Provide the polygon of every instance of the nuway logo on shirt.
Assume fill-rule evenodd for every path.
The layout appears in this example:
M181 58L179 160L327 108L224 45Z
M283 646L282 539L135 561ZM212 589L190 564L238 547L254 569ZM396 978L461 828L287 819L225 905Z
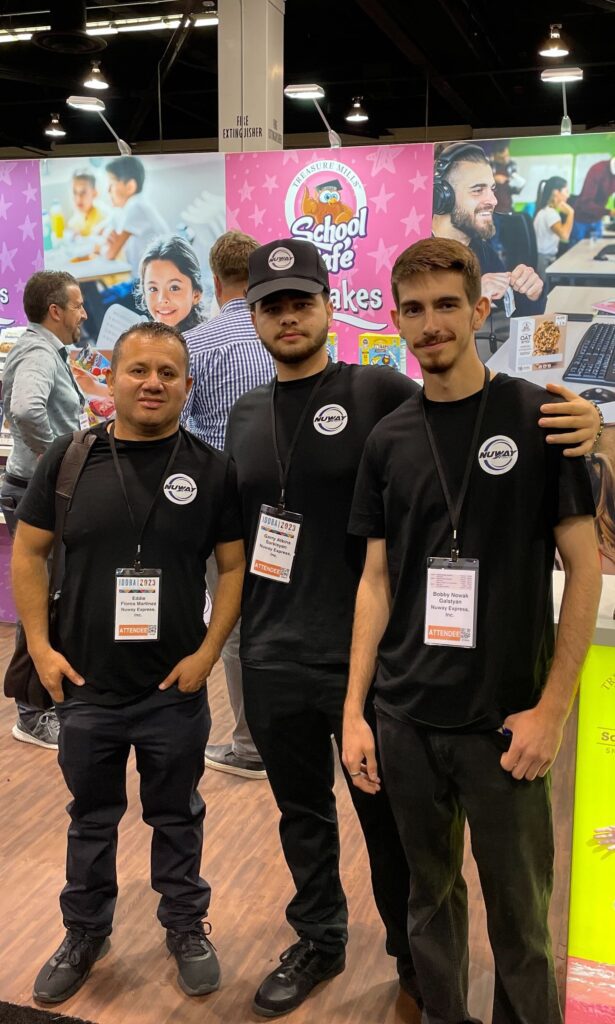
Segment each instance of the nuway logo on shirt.
M313 422L314 428L320 433L324 435L333 435L341 433L345 428L348 422L348 413L342 406L335 404L330 404L322 407L316 412Z
M495 435L482 443L478 453L478 461L481 468L490 475L501 475L510 471L516 465L519 453L517 445L510 437L503 435Z
M175 473L168 477L163 486L164 493L168 500L177 505L187 505L196 499L198 489L195 481L188 475L181 473Z

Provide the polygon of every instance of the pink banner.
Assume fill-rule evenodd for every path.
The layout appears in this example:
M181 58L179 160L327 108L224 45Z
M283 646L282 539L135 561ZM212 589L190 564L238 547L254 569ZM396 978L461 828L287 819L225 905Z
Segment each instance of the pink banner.
M40 162L36 160L0 161L0 328L26 323L22 302L25 284L34 272L43 268L43 255L40 186Z
M390 272L397 256L416 239L430 235L433 168L433 147L427 143L406 146L345 148L337 150L299 151L227 155L226 161L227 227L244 231L263 243L279 238L292 236L315 242L329 268L335 314L332 330L336 336L339 358L348 362L396 362L395 329L389 313L393 304L390 286ZM409 376L420 376L416 360L408 354L404 365Z

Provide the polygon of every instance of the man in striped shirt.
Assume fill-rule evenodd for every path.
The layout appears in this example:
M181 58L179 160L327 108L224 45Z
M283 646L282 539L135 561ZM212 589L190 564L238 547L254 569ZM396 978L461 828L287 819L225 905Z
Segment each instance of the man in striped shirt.
M256 334L245 297L248 277L248 256L260 245L254 238L237 231L229 231L216 240L209 257L220 313L205 324L201 324L185 334L190 354L191 372L194 383L182 415L182 424L203 441L218 449L223 449L229 412L239 396L273 379L275 371L273 361ZM235 722L231 743L219 745L207 744L205 762L211 768L247 778L266 778L266 772L245 721L239 649L239 622L229 637L222 654L229 696ZM216 579L215 560L209 560L207 568L207 582L210 592L215 591Z

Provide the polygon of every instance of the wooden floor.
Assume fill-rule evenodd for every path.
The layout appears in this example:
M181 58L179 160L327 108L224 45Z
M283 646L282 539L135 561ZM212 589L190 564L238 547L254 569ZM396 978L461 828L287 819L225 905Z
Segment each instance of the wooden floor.
M247 781L207 770L202 789L208 805L203 870L213 889L210 919L222 969L222 988L216 993L196 999L184 996L175 983L175 962L167 956L161 929L155 917L156 897L149 887L149 830L140 819L136 774L133 761L129 766L129 809L121 826L118 865L120 887L111 952L96 967L84 988L60 1008L61 1012L104 1024L222 1024L254 1024L260 1019L251 1012L252 993L295 935L285 923L284 908L291 892L290 879L279 849L276 809L267 782ZM63 935L57 900L64 878L67 792L53 752L15 741L11 735L14 713L12 703L0 697L0 889L1 913L0 1000L30 1005L33 977ZM342 778L338 778L337 790L342 842L342 874L351 912L347 970L317 991L290 1018L297 1024L420 1024L414 1003L398 989L394 965L384 951L382 927L374 907L362 837ZM560 755L553 785L557 828L557 878L552 910L552 924L560 976L564 971L571 813L572 745L569 739ZM466 864L471 910L471 1012L489 1024L493 969L486 939L480 890L470 856ZM228 738L230 715L220 667L216 668L210 684L214 743ZM12 647L12 628L0 625L0 672Z

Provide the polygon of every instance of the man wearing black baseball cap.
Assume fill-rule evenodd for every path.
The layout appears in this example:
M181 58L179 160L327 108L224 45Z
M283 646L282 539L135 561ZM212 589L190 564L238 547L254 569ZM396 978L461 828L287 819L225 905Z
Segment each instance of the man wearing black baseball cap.
M252 1007L262 1016L276 1017L297 1008L316 984L343 971L347 936L347 906L339 875L339 841L333 785L334 767L331 733L341 748L342 713L346 690L354 600L364 561L364 541L346 534L355 481L365 441L376 424L415 393L418 385L390 368L330 363L325 346L332 315L327 268L313 243L290 238L271 241L250 254L247 296L257 334L276 362L276 379L242 396L231 410L225 444L236 465L248 562L242 605L241 655L246 719L265 766L280 813L280 838L296 891L285 913L299 940L281 955L281 964L261 982ZM408 869L385 791L372 796L351 785L350 791L367 844L375 900L386 929L386 952L396 957L400 986L421 1003L407 937ZM581 420L581 433L562 435L569 445L584 440L588 418L572 418L574 428ZM366 717L375 722L371 700L366 701ZM559 405L558 413L575 412Z
M339 875L339 841L333 784L334 762L331 733L339 745L349 657L353 601L363 562L363 543L347 537L346 530L356 473L365 440L375 424L414 393L417 385L391 369L330 363L325 346L332 315L327 268L316 247L305 240L281 239L260 247L250 255L247 297L257 332L276 363L277 379L242 396L231 411L225 447L236 463L249 564L242 607L241 653L246 719L265 766L281 814L280 831L283 849L296 889L286 915L299 937L257 991L253 1009L264 1016L278 1016L298 1007L316 984L344 970L347 935L347 906ZM396 957L401 983L412 994L416 993L406 930L408 871L385 792L374 798L349 787L367 841L375 899L386 928L388 953Z

